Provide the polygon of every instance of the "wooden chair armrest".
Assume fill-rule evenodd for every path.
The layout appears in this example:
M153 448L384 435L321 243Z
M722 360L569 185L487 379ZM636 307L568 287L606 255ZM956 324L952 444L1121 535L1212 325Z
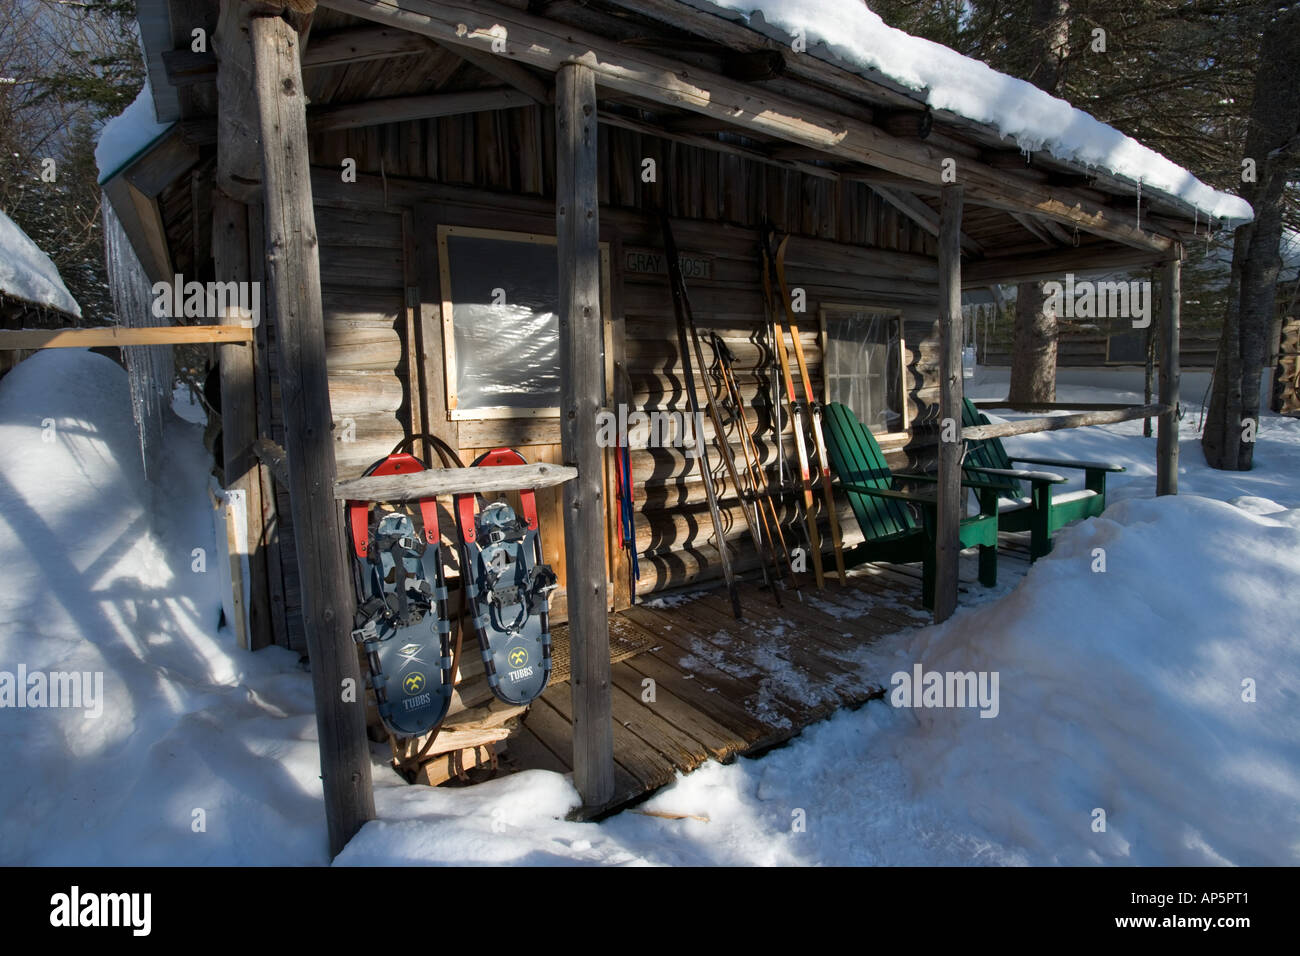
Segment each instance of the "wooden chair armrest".
M888 498L932 506L936 503L934 498L912 493L841 482L840 487L848 491L870 495L875 497Z
M1065 477L1048 472L1042 472L1019 469L1002 469L979 466L965 466L967 470L1028 481L1035 484L1051 484L1064 483L1068 480Z
M1018 462L1055 467L1094 470L1110 472L1125 472L1125 466L1112 463L1066 460L1030 457L1010 456L1010 460Z
M933 483L938 481L937 475L926 473L894 473L892 476L894 480L912 480L929 482ZM962 478L962 486L971 489L1004 490L1001 485ZM964 466L962 470L976 470L974 466Z

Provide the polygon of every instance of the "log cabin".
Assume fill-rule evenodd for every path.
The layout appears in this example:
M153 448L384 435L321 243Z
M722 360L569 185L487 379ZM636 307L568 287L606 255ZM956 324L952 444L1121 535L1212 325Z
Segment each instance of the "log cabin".
M374 813L364 715L338 700L338 684L361 675L349 632L352 599L337 491L405 439L428 432L470 458L506 445L564 479L537 490L546 558L556 571L557 670L549 690L523 715L492 700L481 672L466 662L440 745L418 761L395 743L395 765L431 783L504 752L514 766L571 771L587 813L614 807L705 761L756 752L874 691L844 658L856 645L915 622L915 573L882 566L836 581L831 519L849 546L862 535L841 495L816 513L828 583L779 609L757 583L760 562L736 488L720 480L716 531L699 467L685 448L632 435L629 455L634 504L630 540L623 541L613 451L596 442L597 417L617 407L683 415L689 408L659 217L671 221L696 326L729 347L758 465L776 486L779 521L793 541L802 534L793 427L784 406L759 251L765 223L788 241L784 264L814 399L846 403L871 428L892 467L938 468L936 619L951 615L958 599L961 441L940 441L943 423L961 422L962 290L1104 270L1155 270L1159 277L1159 406L1097 413L1090 422L1158 415L1158 493L1177 492L1178 276L1182 243L1249 218L1249 207L1198 183L1164 160L1065 104L978 67L1034 108L1058 112L1116 157L1138 150L1142 168L1097 159L1066 139L1010 133L989 108L963 111L928 87L767 15L704 0L138 0L153 112L169 128L106 178L105 191L153 280L257 281L265 301L250 343L220 345L226 481L249 495L251 647L279 644L308 654L314 679L332 852ZM717 592L729 557L749 619L738 624ZM762 641L786 674L753 665ZM740 458L742 438L733 429L724 439ZM714 382L700 367L697 398ZM866 10L846 0L846 23Z

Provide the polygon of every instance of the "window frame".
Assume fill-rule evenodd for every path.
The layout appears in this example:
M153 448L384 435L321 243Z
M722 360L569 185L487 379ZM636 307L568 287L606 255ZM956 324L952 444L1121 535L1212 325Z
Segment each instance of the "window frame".
M444 224L437 226L437 239L443 362L447 415L448 421L475 421L489 419L559 419L562 413L559 406L528 408L513 406L494 406L466 409L459 408L454 327L454 304L451 299L451 267L447 238L457 236L557 246L557 238L554 234ZM611 325L611 242L602 240L599 244L601 277L601 307L604 317L604 348L607 376L612 354Z
M838 301L822 303L819 308L819 328L822 350L823 403L829 404L831 400L831 374L829 370L829 350L828 317L845 313L866 313L890 317L894 325L898 343L900 393L898 397L902 427L895 431L872 431L873 435L883 439L907 438L910 434L911 419L909 413L907 381L907 356L903 310L899 307L878 305L868 302L852 302Z

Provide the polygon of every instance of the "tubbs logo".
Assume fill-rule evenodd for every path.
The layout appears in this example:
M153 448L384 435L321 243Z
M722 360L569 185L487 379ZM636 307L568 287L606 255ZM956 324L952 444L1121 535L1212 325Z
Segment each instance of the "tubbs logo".
M529 657L527 650L521 646L517 646L509 651L508 659L511 667L517 669L525 667L528 663Z
M424 675L419 672L412 672L403 679L403 687L408 695L416 694L424 689L426 681Z

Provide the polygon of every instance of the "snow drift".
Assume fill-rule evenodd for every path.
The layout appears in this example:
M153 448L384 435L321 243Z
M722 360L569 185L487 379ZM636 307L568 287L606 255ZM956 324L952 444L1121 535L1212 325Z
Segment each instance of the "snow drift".
M667 820L626 811L597 825L563 820L578 798L568 777L535 770L464 789L407 787L387 769L381 749L372 749L379 819L366 826L338 860L345 864L1106 864L1300 864L1300 656L1293 600L1300 591L1300 509L1268 500L1278 476L1264 471L1233 477L1236 505L1194 496L1118 500L1105 514L1060 533L1055 551L1016 584L972 595L949 623L899 633L863 651L863 680L888 684L893 673L912 669L998 672L998 717L984 720L975 709L895 709L880 701L835 716L760 759L708 765L652 798L643 809L693 816ZM153 485L142 478L124 371L101 355L70 350L39 353L0 381L0 559L7 572L0 598L0 672L101 672L103 715L75 708L0 708L0 864L324 864L327 856L310 680L287 650L239 653L228 630L218 628L220 596L215 572L196 570L196 548L215 556L200 429L172 417L167 424L168 460ZM1300 434L1269 417L1261 431L1261 462L1293 461ZM1113 446L1148 461L1153 443L1126 434ZM1124 491L1138 493L1136 467Z
M297 656L278 649L256 655L239 654L228 631L217 632L220 604L201 430L173 419L168 426L168 455L158 487L144 481L125 371L106 357L80 350L50 350L29 358L0 380L0 562L6 573L0 597L0 671L102 673L103 713L97 719L76 708L0 709L0 864L205 864L326 862L310 682L297 666Z

